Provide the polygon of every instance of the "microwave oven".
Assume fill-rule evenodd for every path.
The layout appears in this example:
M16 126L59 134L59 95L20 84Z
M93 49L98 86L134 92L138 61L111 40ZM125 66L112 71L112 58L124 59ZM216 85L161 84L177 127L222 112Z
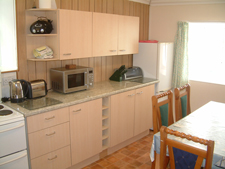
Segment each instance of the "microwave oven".
M53 90L56 91L63 93L69 93L82 90L88 89L93 86L94 79L94 75L93 68L81 66L76 66L76 68L70 69L66 69L65 67L55 68L51 68L50 71L50 75L51 85Z

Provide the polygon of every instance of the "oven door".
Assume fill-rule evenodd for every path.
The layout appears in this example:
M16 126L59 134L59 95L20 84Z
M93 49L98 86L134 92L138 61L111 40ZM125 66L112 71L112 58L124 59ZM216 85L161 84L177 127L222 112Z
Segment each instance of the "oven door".
M0 125L0 158L9 154L10 154L23 150L25 150L27 146L26 143L25 125L24 120L20 121L19 121L3 125Z
M64 84L64 93L67 93L77 91L84 90L88 88L87 81L87 69L80 69L74 73L68 72L65 73Z

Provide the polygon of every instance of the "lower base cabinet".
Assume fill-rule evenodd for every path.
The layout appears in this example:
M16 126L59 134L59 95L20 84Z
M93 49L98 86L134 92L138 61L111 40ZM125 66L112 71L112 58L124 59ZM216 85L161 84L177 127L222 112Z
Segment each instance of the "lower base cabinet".
M111 143L110 146L112 147L121 143L151 128L152 126L152 103L151 98L154 94L154 85L149 85L151 86L148 86L125 92L121 93L111 96L111 135L110 139Z
M32 169L65 169L71 166L70 145L66 147L62 148L58 150L42 156L31 160L31 165Z
M71 147L72 165L74 165L95 155L101 152L102 150L102 99L99 99L91 101L72 106L70 106L70 125L71 143Z

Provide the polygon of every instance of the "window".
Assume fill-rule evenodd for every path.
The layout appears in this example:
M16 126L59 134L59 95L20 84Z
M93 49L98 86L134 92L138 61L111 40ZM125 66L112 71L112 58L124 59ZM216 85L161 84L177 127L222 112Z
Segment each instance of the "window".
M2 72L5 71L13 71L18 69L17 58L17 47L16 28L16 15L15 4L15 0L0 0L0 68Z
M189 80L192 80L212 83L221 84L225 85L225 28L225 23L189 23L188 55L189 57Z

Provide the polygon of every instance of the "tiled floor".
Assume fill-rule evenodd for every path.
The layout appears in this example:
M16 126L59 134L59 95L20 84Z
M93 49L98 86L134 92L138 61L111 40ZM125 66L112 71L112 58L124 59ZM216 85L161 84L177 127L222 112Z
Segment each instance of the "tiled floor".
M153 137L153 132L151 131L149 135L119 150L112 154L107 156L84 168L85 169L103 169L101 168L110 169L151 169L151 163L149 155Z

